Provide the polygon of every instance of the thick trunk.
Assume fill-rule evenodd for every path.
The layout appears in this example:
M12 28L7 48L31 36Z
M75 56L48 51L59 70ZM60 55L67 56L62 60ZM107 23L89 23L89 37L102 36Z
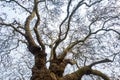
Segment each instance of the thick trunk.
M52 59L54 60L50 61L50 65L49 69L47 69L46 64L46 59L47 53L46 55L45 50L41 50L41 48L36 46L31 46L30 48L29 46L29 51L33 54L35 59L35 63L32 69L32 75L31 80L78 80L78 79L80 80L84 74L88 75L93 74L101 77L105 80L110 80L106 75L101 72L96 70L92 70L90 66L86 66L81 68L74 72L70 74L63 76L64 71L67 64L71 62L70 61L69 59L62 59L64 60L58 59Z
M52 77L49 70L47 69L45 68L47 67L43 67L39 69L35 66L32 68L32 75L31 80L55 80L54 77Z
M35 63L32 69L32 76L30 80L58 80L54 77L56 76L52 74L54 73L50 72L50 70L46 68L46 59L47 53L46 55L45 50L40 50L42 49L38 46L29 46L28 48L29 50L34 56Z
M28 45L28 48L29 50L34 56L35 63L32 69L32 75L31 80L78 80L79 78L79 80L83 77L82 76L86 74L87 75L93 74L101 77L105 80L110 80L106 75L99 71L95 70L92 69L92 65L93 66L100 63L111 62L111 60L107 59L99 61L93 63L88 66L85 66L70 74L63 76L63 74L67 64L72 64L71 60L70 59L60 58L57 57L53 59L50 61L50 65L49 69L47 69L46 64L47 61L46 60L47 54L45 53L45 49L40 49L42 48L36 45Z

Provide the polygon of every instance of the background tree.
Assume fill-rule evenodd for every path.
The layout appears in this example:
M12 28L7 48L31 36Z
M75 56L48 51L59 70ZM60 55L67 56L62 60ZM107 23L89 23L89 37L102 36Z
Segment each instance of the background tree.
M111 77L118 79L120 74L118 74L119 70L120 56L120 23L119 25L120 19L120 5L119 7L120 1L118 0L63 0L65 1L57 0L23 0L19 1L15 0L1 0L0 3L1 12L0 13L0 53L0 64L1 70L0 74L1 74L0 78L3 80L29 80L27 79L34 80L81 80L86 78L97 79L102 80L100 79L109 80L113 78ZM72 72L67 72L68 70L72 70ZM66 65L71 64L68 66Z

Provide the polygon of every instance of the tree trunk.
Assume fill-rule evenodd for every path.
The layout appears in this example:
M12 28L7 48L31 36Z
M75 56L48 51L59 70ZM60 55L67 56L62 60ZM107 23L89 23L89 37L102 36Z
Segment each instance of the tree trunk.
M100 76L105 80L110 80L106 75L99 71L91 69L92 66L91 65L89 66L85 66L70 74L63 76L64 71L67 64L71 62L70 61L69 59L60 59L56 58L50 61L50 65L49 69L47 69L46 64L46 59L47 53L46 55L45 50L41 50L40 47L34 46L30 46L32 47L29 47L30 52L34 55L35 63L32 69L32 75L31 80L78 80L78 79L80 80L84 74L88 75L92 74ZM92 65L104 62L106 61L107 62L110 60L104 59L106 60L99 61L93 64Z

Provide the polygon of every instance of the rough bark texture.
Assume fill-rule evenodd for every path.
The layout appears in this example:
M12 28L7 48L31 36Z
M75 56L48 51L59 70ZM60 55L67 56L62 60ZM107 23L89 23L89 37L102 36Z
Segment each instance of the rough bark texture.
M35 64L32 69L32 75L31 80L78 80L79 78L79 80L83 77L82 76L86 74L87 75L93 74L101 77L105 80L110 80L106 75L101 72L96 70L92 70L91 67L92 66L85 66L77 70L77 71L67 75L63 76L64 71L67 64L70 63L69 59L65 59L61 60L59 59L55 59L50 61L51 63L49 69L46 68L46 55L45 51L43 51L39 49L36 47L34 48L37 50L35 50L32 48L35 52L34 54L35 60ZM32 50L31 52L33 52Z

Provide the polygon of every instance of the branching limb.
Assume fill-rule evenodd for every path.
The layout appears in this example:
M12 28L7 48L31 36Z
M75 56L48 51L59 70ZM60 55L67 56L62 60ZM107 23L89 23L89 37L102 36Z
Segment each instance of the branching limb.
M84 43L87 39L87 38L91 36L91 30L90 28L89 33L83 40L78 40L72 43L64 50L63 54L61 54L61 58L63 59L67 54L68 51L76 45L81 42ZM66 38L68 34L68 32L70 28L70 22L72 18L72 17L78 8L82 5L83 5L83 1L85 1L83 0L81 1L80 1L70 15L68 21L68 26L67 30L65 34L65 37L62 39L61 40L62 42L65 38L66 40ZM95 4L100 2L101 0L96 2L92 4L91 5L91 6ZM89 29L90 27L93 23L97 21L97 20L93 22L91 22L91 24L89 25Z
M56 42L54 49L53 47L54 51L55 51L55 50L60 43L65 40L68 34L70 28L70 24L72 17L78 9L82 4L82 2L85 0L80 1L75 8L74 10L73 8L73 10L70 15L70 17L69 14L69 9L71 2L71 0L70 0L67 8L67 16L66 17L60 25L59 28L60 32L58 37L59 37L56 41L55 44ZM62 32L61 31L61 27L63 24L67 19L68 19L68 25L66 30L65 35L62 39L60 38ZM66 49L63 54L67 54L68 49ZM60 58L63 59L65 58L63 57L67 55L62 55L64 56ZM68 18L69 17L69 20Z
M37 20L34 27L34 31L36 35L37 39L37 40L39 44L44 51L45 47L43 43L39 33L37 27L38 29L38 27L40 23L40 16L38 10L38 1L37 0L34 2L35 6L35 11L37 18Z
M78 10L79 7L85 3L83 1L85 0L83 0L79 2L70 15L70 17L69 14L69 8L71 1L69 3L67 9L67 16L66 17L60 25L59 27L60 33L59 32L59 37L56 41L55 43L56 43L55 47L52 49L56 49L59 44L64 40L65 40L68 34L68 32L70 28L70 22L72 18L72 17L75 13L77 9ZM87 39L87 38L91 36L91 31L90 27L93 23L97 21L96 19L95 21L91 22L91 24L89 26L89 34L82 40L77 40L69 45L64 51L61 55L60 57L59 55L59 59L61 56L61 59L65 59L64 58L67 54L69 50L79 43L81 42L84 43ZM68 25L64 38L61 39L60 37L62 32L61 31L61 27L63 24L67 19L68 19ZM102 1L102 0L98 1L97 1L91 4L90 6L91 6ZM68 18L69 17L69 20Z
M79 80L77 79L81 80L82 76L86 74L87 75L93 74L94 75L99 76L105 80L110 80L108 76L100 71L96 70L93 70L91 67L97 64L109 62L113 62L112 61L108 59L103 59L105 60L98 61L93 63L88 66L84 66L84 67L78 69L77 71L70 74L64 76L61 80Z
M89 36L90 38L91 34L89 34L82 40L77 40L74 42L72 42L68 47L67 45L67 49L66 47L63 52L59 57L59 58L64 59L67 54L73 47L79 43L83 43L80 45L84 45L83 44L88 38Z
M67 36L70 29L70 23L73 16L80 6L82 6L84 0L81 0L76 6L71 13L69 17L68 22L67 28L65 34L65 35L62 40L62 41L65 40Z
M75 46L80 43L81 43L82 46L86 40L92 35L96 34L101 31L106 31L107 32L111 31L117 33L119 36L120 34L120 32L116 31L118 30L110 29L104 29L105 22L106 24L110 19L108 20L103 23L104 24L102 28L94 32L92 32L90 28L92 24L96 22L97 20L94 21L90 23L89 27L88 25L89 29L89 34L83 39L77 40L73 42L66 48L64 50L63 54L61 54L61 58L63 58L67 55L67 51L68 52ZM111 19L115 18L118 18L116 17L112 17Z
M91 70L91 74L98 76L99 76L103 79L106 80L110 80L110 78L105 74L100 71L96 70Z
M90 28L92 24L93 24L98 20L96 19L95 21L91 22L89 26L88 25L89 29L89 33L85 38L81 40L77 40L73 42L64 50L63 54L61 54L61 58L63 58L67 55L68 51L74 47L76 45L80 43L84 44L83 43L94 33L91 32L91 28ZM72 17L76 11L81 5L85 4L90 7L93 5L94 5L101 2L102 0L97 1L89 5L87 3L83 2L85 0L81 0L83 1L80 1L70 15L68 21L68 25L67 30L65 34L65 36L62 40L61 38L61 42L65 39L66 39L70 26L70 22L72 18Z
M12 23L8 23L0 22L0 25L3 26L7 26L12 28L17 32L24 36L25 36L25 34L16 28Z
M26 18L25 25L24 24L25 28L25 34L26 36L25 37L28 42L30 46L36 46L36 44L31 34L30 28L30 24L31 20L35 17L35 10L36 4L34 4L33 10L31 14ZM35 1L37 0L33 0Z
M69 15L69 10L72 0L69 0L67 8L67 14L63 21L61 23L59 27L59 31L58 38L54 43L55 45L53 47L51 53L53 54L51 54L53 59L56 58L56 52L55 51L57 47L64 39L61 39L61 37L62 33L61 28L65 21L68 19Z
M69 16L69 10L72 0L70 0L67 7L67 14L63 21L61 23L59 27L59 36L58 36L60 40L60 38L62 33L61 28L62 26L68 18Z

